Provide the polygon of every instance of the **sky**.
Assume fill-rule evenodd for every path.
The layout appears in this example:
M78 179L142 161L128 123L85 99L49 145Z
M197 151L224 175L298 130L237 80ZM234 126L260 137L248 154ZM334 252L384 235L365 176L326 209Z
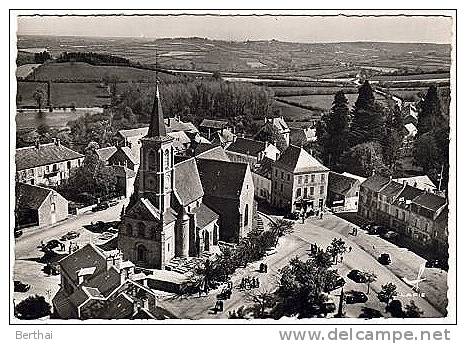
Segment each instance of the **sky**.
M18 34L23 35L89 36L94 37L138 37L155 38L178 37L205 37L211 39L244 41L248 40L265 40L276 39L282 41L310 43L315 42L373 41L390 42L451 43L452 19L448 17L398 16L368 17L343 16L213 16L178 15L178 16L52 16L43 17L35 16L18 18Z

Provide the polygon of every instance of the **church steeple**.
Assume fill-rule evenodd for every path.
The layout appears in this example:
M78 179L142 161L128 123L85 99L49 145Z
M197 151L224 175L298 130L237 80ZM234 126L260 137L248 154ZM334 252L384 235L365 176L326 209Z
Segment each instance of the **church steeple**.
M151 115L151 119L147 137L153 138L160 137L166 137L166 131L163 114L158 85L158 82L156 82L156 91L153 105Z

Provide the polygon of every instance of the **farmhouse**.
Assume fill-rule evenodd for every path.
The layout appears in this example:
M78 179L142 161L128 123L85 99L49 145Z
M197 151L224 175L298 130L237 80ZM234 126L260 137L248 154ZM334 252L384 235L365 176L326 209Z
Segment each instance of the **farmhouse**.
M203 120L200 125L200 131L207 139L211 140L211 139L215 133L220 132L221 132L226 129L226 130L230 130L231 129L228 123L228 121L221 120L207 119L203 119Z
M64 180L68 179L72 168L79 167L84 159L83 155L68 148L61 144L57 138L54 143L42 144L38 143L33 146L16 149L16 154L15 158L16 164L16 181L26 183L33 185L58 185Z
M284 119L282 115L281 117L269 118L265 118L264 120L264 124L255 136L255 137L259 137L263 131L268 132L269 132L271 128L274 128L283 138L287 146L291 145L290 144L290 129Z
M15 209L16 227L39 226L39 227L54 224L68 217L68 201L57 192L48 188L22 183L16 183L16 205Z
M274 145L268 143L245 138L236 138L233 142L228 145L225 150L227 154L231 161L236 162L241 162L249 164L251 168L255 168L253 167L264 158L266 157L273 160L277 160L279 156L280 152Z

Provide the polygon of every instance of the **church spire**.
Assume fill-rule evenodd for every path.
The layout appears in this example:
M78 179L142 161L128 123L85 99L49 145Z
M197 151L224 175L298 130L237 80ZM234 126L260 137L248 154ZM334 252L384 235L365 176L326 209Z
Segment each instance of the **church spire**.
M156 91L153 105L151 115L151 119L148 133L147 137L166 137L166 130L164 121L163 112L161 104L159 90L158 86L158 82L156 82Z

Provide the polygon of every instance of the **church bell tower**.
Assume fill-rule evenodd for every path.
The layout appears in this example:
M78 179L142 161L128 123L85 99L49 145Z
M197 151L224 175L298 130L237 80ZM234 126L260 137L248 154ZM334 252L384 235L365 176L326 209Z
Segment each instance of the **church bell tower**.
M170 206L170 199L173 188L174 170L174 157L173 138L167 135L165 126L158 85L156 83L156 93L151 114L151 119L148 133L145 137L141 139L142 144L141 149L139 196L148 198L157 209L163 214Z

